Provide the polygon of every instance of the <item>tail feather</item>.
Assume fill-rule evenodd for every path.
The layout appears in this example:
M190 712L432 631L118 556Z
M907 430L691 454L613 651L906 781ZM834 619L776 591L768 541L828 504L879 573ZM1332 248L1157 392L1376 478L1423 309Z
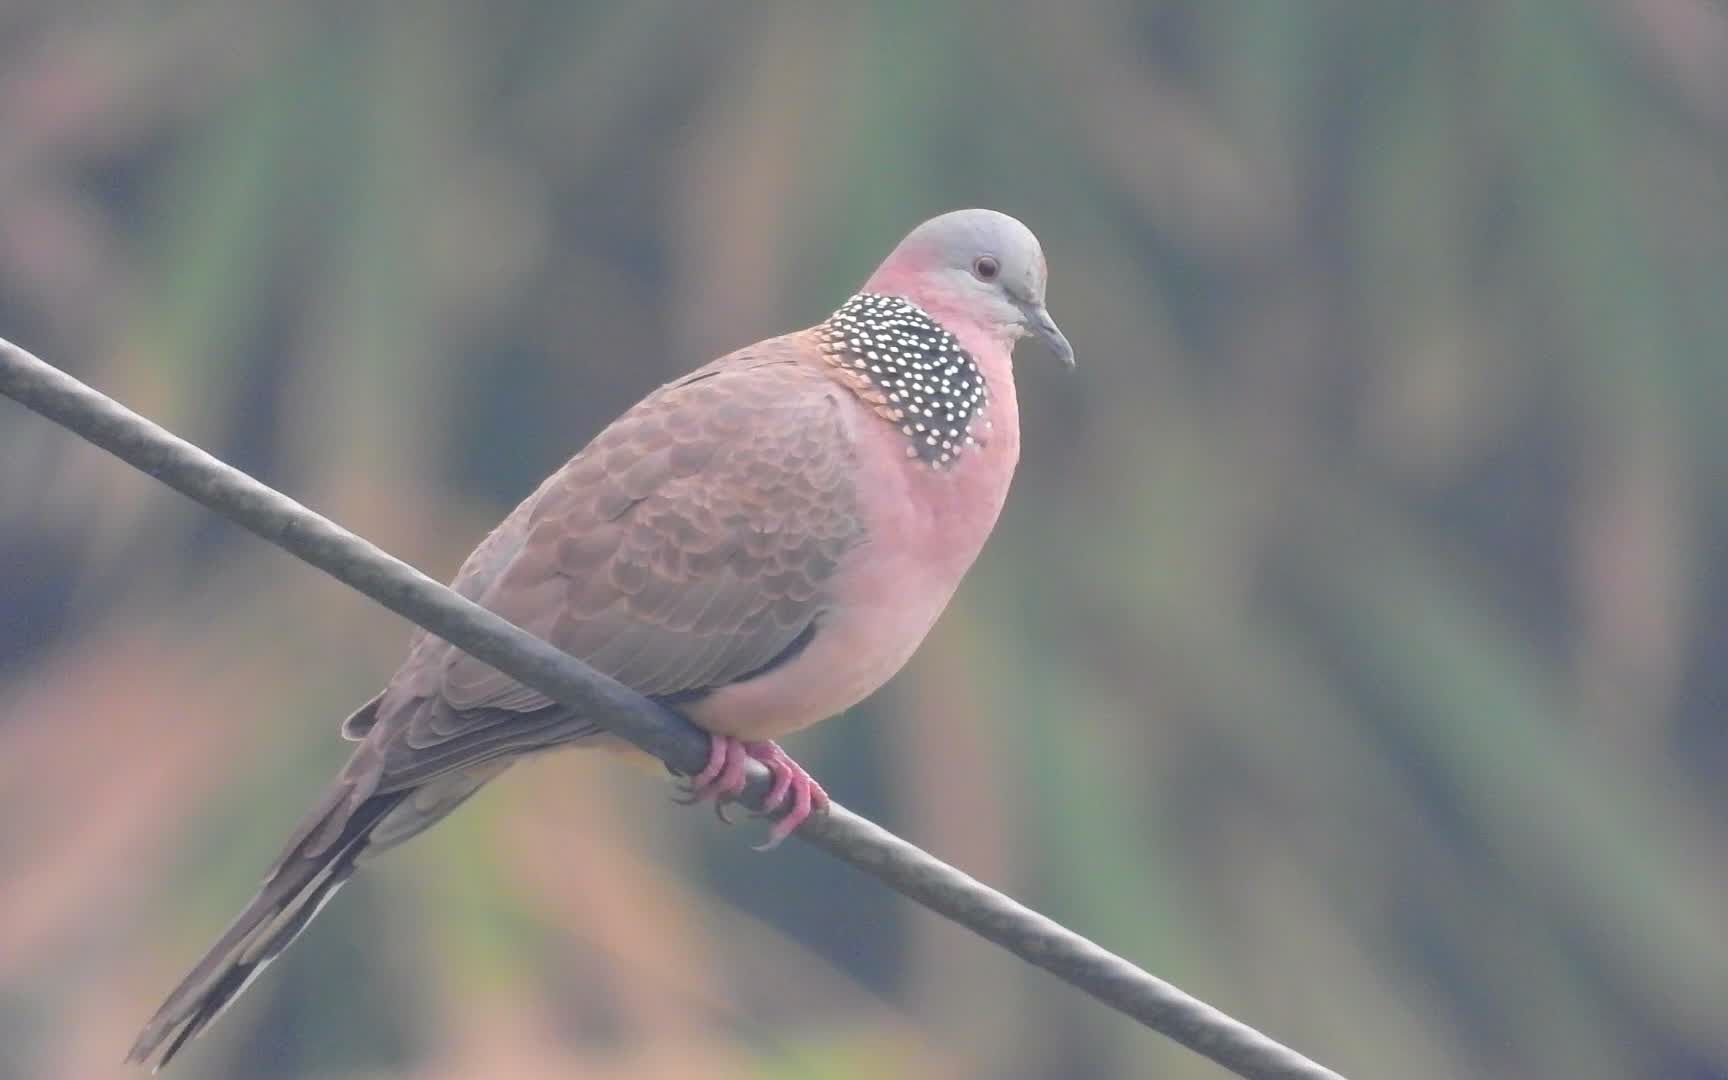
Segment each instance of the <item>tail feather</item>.
M165 1066L187 1041L206 1028L309 923L353 872L375 829L413 791L401 790L373 795L353 806L345 785L332 792L300 829L253 899L172 993L144 1028L127 1057L128 1062L147 1063L156 1056L155 1069Z
M363 859L404 842L443 818L511 764L509 756L480 762L414 784L378 792L378 775L363 748L339 781L302 822L254 898L166 1000L139 1035L126 1060L165 1066L190 1039L201 1032L305 929Z

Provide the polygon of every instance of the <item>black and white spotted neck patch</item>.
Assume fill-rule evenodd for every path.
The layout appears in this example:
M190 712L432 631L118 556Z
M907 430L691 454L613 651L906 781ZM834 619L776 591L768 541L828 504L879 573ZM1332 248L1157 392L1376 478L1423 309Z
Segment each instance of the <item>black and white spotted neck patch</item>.
M970 354L930 315L904 298L863 292L852 297L818 328L823 350L833 362L866 379L887 400L884 415L908 440L908 454L938 468L950 465L965 449L978 445L969 426L980 417L989 399L985 378Z

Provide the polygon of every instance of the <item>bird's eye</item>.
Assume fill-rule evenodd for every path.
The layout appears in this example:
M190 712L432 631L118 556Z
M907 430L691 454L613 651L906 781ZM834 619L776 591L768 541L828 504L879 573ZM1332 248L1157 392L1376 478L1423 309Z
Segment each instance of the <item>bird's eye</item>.
M993 281L999 276L1000 266L998 260L991 256L986 255L976 258L973 264L973 271L976 277L983 281Z

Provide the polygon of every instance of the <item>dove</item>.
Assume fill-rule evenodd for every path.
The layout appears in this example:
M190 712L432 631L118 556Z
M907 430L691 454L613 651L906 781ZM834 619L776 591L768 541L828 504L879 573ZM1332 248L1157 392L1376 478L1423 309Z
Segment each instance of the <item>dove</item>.
M1020 432L1011 354L1020 339L1037 338L1068 368L1074 352L1046 309L1046 260L1032 231L1007 214L975 208L940 215L912 229L852 296L819 324L738 349L654 390L595 437L506 517L465 560L451 588L688 719L710 737L708 765L687 781L687 800L724 804L743 789L748 760L759 760L773 777L766 808L780 813L765 846L773 846L829 802L825 791L775 741L846 710L874 692L908 661L942 612L997 522L1020 454ZM386 688L345 720L341 734L359 743L334 783L293 834L256 895L145 1025L127 1060L164 1066L284 950L363 861L426 830L522 757L560 748L622 745L599 724L421 630Z

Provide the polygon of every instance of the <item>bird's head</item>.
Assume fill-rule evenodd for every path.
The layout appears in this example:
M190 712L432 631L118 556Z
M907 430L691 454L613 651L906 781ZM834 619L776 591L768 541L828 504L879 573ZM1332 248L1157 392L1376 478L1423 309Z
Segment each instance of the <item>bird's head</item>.
M951 211L922 223L904 238L864 285L864 292L903 297L953 328L958 322L973 325L1009 343L1026 336L1038 337L1067 368L1074 365L1073 349L1046 309L1046 261L1036 236L1014 217L987 209Z

